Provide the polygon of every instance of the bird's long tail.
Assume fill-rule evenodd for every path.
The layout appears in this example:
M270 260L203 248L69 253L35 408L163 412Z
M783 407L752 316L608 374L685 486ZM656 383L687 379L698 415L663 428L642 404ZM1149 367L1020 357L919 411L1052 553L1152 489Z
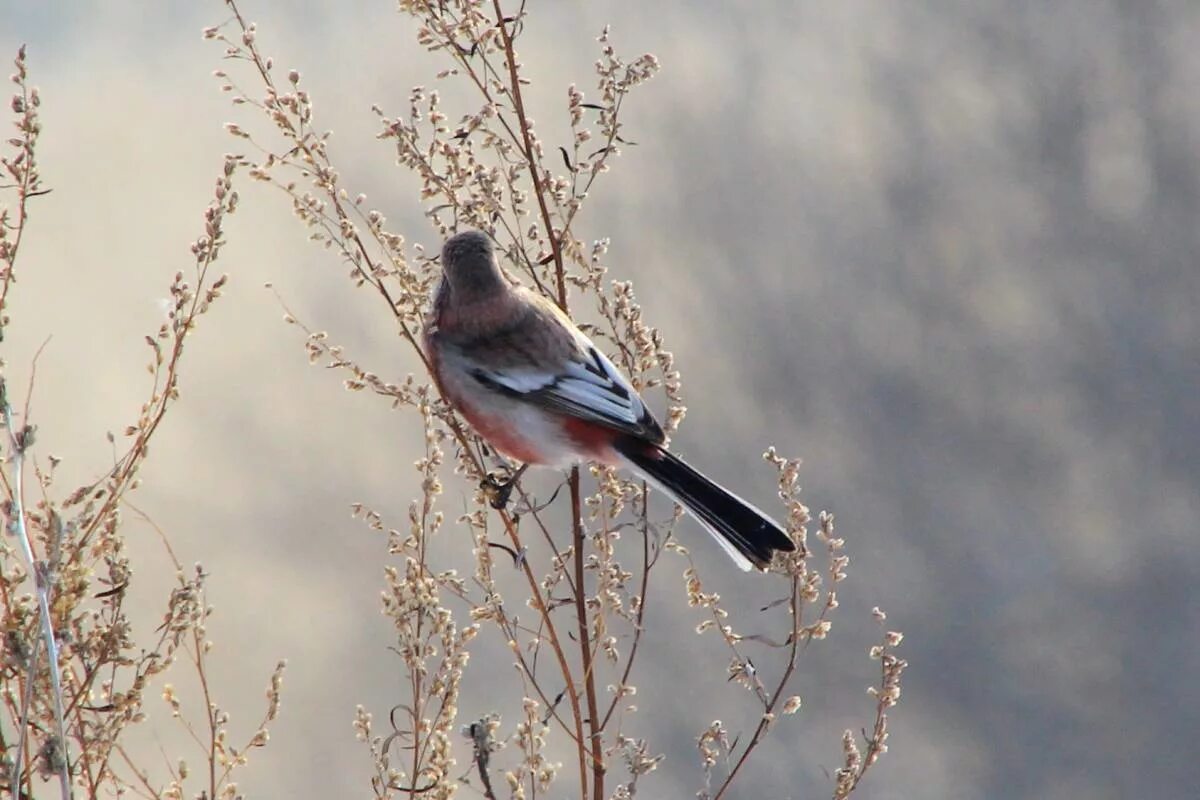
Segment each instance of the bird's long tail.
M725 489L693 468L677 456L662 448L644 441L628 438L615 442L615 448L633 469L683 507L703 525L741 568L748 571L753 567L764 570L771 560L774 551L794 551L795 545L779 524L754 506Z

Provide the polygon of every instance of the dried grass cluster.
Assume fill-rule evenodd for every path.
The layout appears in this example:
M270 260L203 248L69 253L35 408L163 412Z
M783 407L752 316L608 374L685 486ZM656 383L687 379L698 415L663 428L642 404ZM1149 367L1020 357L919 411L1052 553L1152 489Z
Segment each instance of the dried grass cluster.
M175 560L177 586L163 601L162 625L151 631L136 631L127 615L126 594L134 575L124 536L124 513L139 513L128 497L137 488L152 438L179 396L178 377L184 351L200 319L220 296L226 277L212 274L223 243L222 221L237 208L238 196L232 185L237 160L226 159L203 217L203 231L191 245L194 262L188 274L177 272L170 284L167 316L161 327L144 338L151 351L149 395L120 439L108 433L114 448L113 462L94 482L64 492L54 480L61 458L35 454L36 433L27 386L23 407L0 371L0 412L5 430L5 470L1 473L7 534L0 541L0 604L3 608L3 659L0 663L1 741L0 787L14 797L34 797L37 779L58 781L62 797L116 795L131 792L162 798L237 796L234 771L246 763L248 750L267 743L267 726L278 712L283 663L271 675L266 714L242 747L231 742L227 716L209 692L207 621L212 612L205 599L205 572L199 564L189 571ZM16 281L15 267L35 199L49 191L41 185L36 161L40 96L28 83L25 49L20 48L12 81L18 87L11 103L17 135L7 142L13 153L0 159L14 201L0 211L0 336L10 323L5 304ZM129 728L145 721L144 706L157 692L168 702L174 716L194 740L205 768L193 774L182 756L166 779L153 778L123 744ZM166 679L177 672L180 659L190 668L200 697L185 703Z

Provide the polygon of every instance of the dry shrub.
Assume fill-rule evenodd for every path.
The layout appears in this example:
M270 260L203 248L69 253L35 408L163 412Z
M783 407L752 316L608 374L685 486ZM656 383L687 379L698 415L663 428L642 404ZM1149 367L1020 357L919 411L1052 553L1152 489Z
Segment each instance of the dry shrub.
M229 67L215 73L234 104L261 114L227 126L240 146L260 154L245 161L249 176L283 191L312 240L333 252L355 283L381 299L418 368L401 378L388 381L288 313L286 319L305 329L310 360L348 372L346 388L374 394L423 421L425 454L415 463L421 488L404 525L389 527L380 514L357 503L353 514L386 535L395 563L386 567L383 612L393 620L408 690L381 725L361 707L354 725L372 753L376 797L451 797L462 783L475 782L485 796L532 797L548 791L585 798L632 797L661 759L650 743L629 733L637 727L631 674L643 635L648 583L667 559L683 559L684 590L701 617L695 632L722 637L729 661L698 666L745 687L746 715L736 736L719 720L698 733L701 798L725 797L779 717L799 711L801 699L788 691L804 646L827 635L848 561L829 514L820 514L815 558L809 547L809 511L797 497L798 462L769 452L796 552L778 555L768 575L780 598L761 612L732 608L704 587L698 570L671 533L680 513L652 514L645 485L609 468L573 469L550 503L537 504L520 488L515 510L492 510L485 480L496 460L439 395L418 341L431 290L441 274L435 256L388 226L385 214L343 181L299 71L278 74L236 2L227 2L234 19L204 33L224 46ZM583 328L624 368L639 392L663 392L668 410L665 428L673 432L684 417L681 383L662 333L645 320L630 283L606 278L606 240L581 240L577 225L586 201L626 144L623 113L627 99L660 68L649 53L628 61L617 54L607 29L599 35L594 98L568 85L564 108L571 141L549 146L537 135L525 101L533 84L515 52L528 15L525 4L505 10L499 0L401 1L398 8L417 22L417 42L442 62L431 85L414 87L399 113L376 107L380 139L393 145L398 165L419 176L426 217L440 238L466 226L488 232L517 276L581 319L596 320ZM882 663L873 724L862 739L847 731L832 795L845 798L887 747L887 710L899 699L899 633L887 632L870 654ZM459 702L474 642L485 627L497 629L519 675L518 698L493 697L521 711L507 724L494 709L460 709ZM449 528L443 495L447 483L468 491L470 505L453 522L470 530L475 548L446 557L430 545ZM437 86L449 80L471 88L475 103L447 109ZM682 704L670 697L653 699L651 713L663 714ZM774 635L741 633L750 627L773 629ZM470 758L454 755L458 735ZM493 668L473 679L496 682ZM688 635L674 628L657 636Z
M647 627L648 586L678 566L695 628L667 625L656 637L717 636L725 657L692 667L738 689L744 709L736 720L704 722L696 734L699 798L733 797L764 740L803 705L793 686L802 654L829 635L848 561L830 513L813 520L798 494L799 462L768 451L794 553L779 554L764 577L778 598L762 609L739 608L706 588L697 565L672 535L681 512L651 507L647 486L607 467L575 468L549 500L538 505L520 486L512 510L492 510L483 479L500 464L439 396L418 341L431 290L440 274L435 257L390 228L384 215L341 179L299 71L280 76L235 2L226 2L233 18L204 32L223 46L228 67L216 73L235 105L261 113L227 127L247 155L227 156L193 250L195 264L171 282L172 314L160 330L150 334L152 389L126 434L123 455L96 481L58 499L53 466L34 456L30 407L17 412L3 393L8 456L3 478L9 532L0 555L0 599L4 606L4 773L11 793L32 797L37 777L59 780L62 795L134 792L150 797L235 797L233 775L277 715L282 663L271 678L267 711L244 747L231 746L227 716L208 693L206 573L181 567L158 631L134 632L121 605L133 573L122 535L122 518L152 437L176 399L183 348L226 281L210 271L221 249L221 220L237 208L236 173L280 189L307 230L391 316L416 368L406 376L386 380L289 314L287 320L305 330L310 359L346 372L345 385L420 417L424 452L415 467L421 490L401 525L358 503L353 515L384 534L392 561L384 568L383 613L394 623L396 652L408 689L382 718L360 706L353 725L372 758L375 796L449 798L466 785L487 797L575 796L592 799L633 797L664 757L637 730L644 715L664 716L688 705L671 696L636 699L633 671ZM400 10L417 21L417 42L442 62L432 85L454 80L474 90L474 106L447 110L436 88L414 87L399 113L377 108L381 139L394 147L398 164L420 176L425 215L440 238L464 226L488 231L517 275L574 314L644 393L662 393L669 433L685 418L681 381L662 333L645 319L630 282L607 278L606 240L579 238L580 213L623 147L625 101L660 69L655 57L620 58L605 30L598 39L594 97L570 84L563 104L571 141L547 147L525 108L532 83L516 53L528 11L479 0L401 1ZM191 703L169 683L158 689L197 745L204 768L193 772L182 759L164 779L152 779L121 736L142 718L146 693L184 656L202 697ZM30 204L42 191L35 166L38 95L26 86L23 51L18 62L15 153L3 161L17 201L0 218L0 322ZM894 653L902 637L881 627L879 684L871 687L873 719L860 735L847 731L830 795L846 798L886 750L888 710L898 701L904 662ZM498 634L511 656L515 682L467 667L486 630ZM488 682L494 708L461 708L465 681ZM433 546L453 528L470 531L472 549ZM467 493L463 512L447 517L446 485Z
M129 502L148 457L150 442L179 397L179 375L184 352L200 320L219 297L227 276L213 274L223 244L222 223L237 208L238 196L232 186L237 160L227 158L216 180L213 198L203 213L203 231L190 247L194 261L188 272L177 272L170 283L167 319L144 339L150 351L148 397L120 438L108 433L115 457L96 480L67 492L54 481L61 458L37 456L31 381L21 405L14 388L0 371L0 413L3 423L4 471L0 471L7 533L0 541L0 602L3 608L3 658L0 662L0 742L4 755L0 786L12 796L34 797L39 781L57 781L62 797L133 793L152 798L235 797L234 771L246 763L248 749L265 745L268 725L278 713L283 663L271 675L266 713L242 747L231 741L228 716L209 692L207 623L213 611L204 598L207 575L199 564L187 570L174 558L164 533L162 543L176 567L177 585L163 601L162 623L156 630L136 631L127 614L126 597L135 572L125 537L125 512L141 513ZM24 46L15 60L13 111L16 131L0 164L13 203L0 207L0 339L9 325L8 301L17 281L15 267L37 198L50 190L42 187L37 162L40 96L29 84ZM165 777L156 778L124 747L129 729L146 720L145 703L159 692L197 748L181 756ZM177 675L180 659L189 669L201 697L185 707L166 678ZM186 762L197 755L205 767L193 773ZM42 387L41 391L78 391L78 387Z

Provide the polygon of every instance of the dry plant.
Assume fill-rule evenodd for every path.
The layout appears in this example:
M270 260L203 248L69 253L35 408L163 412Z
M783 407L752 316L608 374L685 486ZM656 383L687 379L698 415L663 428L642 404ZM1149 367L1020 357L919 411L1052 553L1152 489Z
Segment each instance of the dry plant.
M95 481L67 492L60 489L54 477L62 458L36 455L32 397L34 368L21 404L0 360L0 413L3 423L4 470L0 470L6 528L0 543L0 602L3 608L3 656L0 662L0 747L3 751L0 786L10 797L33 798L43 781L57 781L61 797L134 794L151 798L234 797L233 771L246 762L246 749L266 744L266 726L277 714L283 663L271 675L266 713L243 748L231 744L227 717L209 691L207 624L212 611L205 599L206 572L198 565L186 571L163 538L165 550L175 565L178 585L165 600L161 626L151 631L136 631L128 615L127 598L136 570L125 536L124 509L140 515L127 498L138 485L152 438L179 397L179 371L185 345L227 281L212 274L222 243L222 220L238 206L232 180L237 162L227 158L216 182L214 197L204 212L203 232L191 245L194 262L188 276L179 271L170 283L167 319L144 340L151 350L149 395L121 440L109 433L115 456ZM41 184L37 160L40 95L28 82L25 47L16 55L12 106L16 132L0 162L5 174L0 189L14 196L11 205L0 206L0 341L9 325L10 292L17 283L15 268L36 199L50 191ZM126 733L146 719L146 702L158 691L196 746L195 758L206 766L192 773L184 757L165 766L161 780L126 749ZM166 679L180 659L192 669L200 696L191 712ZM80 392L78 385L47 390Z
M647 586L667 561L682 566L687 599L698 615L696 633L720 638L729 660L694 666L741 688L745 713L736 723L713 721L697 732L699 798L732 797L764 739L802 705L791 687L807 644L827 637L848 561L829 514L820 514L814 549L809 549L809 511L797 496L798 462L768 451L796 552L778 555L767 577L779 598L763 610L736 609L705 587L687 552L671 535L680 512L652 514L646 487L608 468L572 469L560 493L539 506L519 487L515 510L493 510L485 485L493 455L439 397L418 341L430 293L440 273L435 256L390 228L383 213L344 183L299 71L280 72L258 46L255 29L234 0L226 0L232 18L204 32L222 45L229 66L215 73L234 104L265 115L229 124L251 178L283 191L312 239L334 253L354 283L382 301L417 366L413 372L391 381L378 375L288 313L286 320L305 329L310 360L347 372L346 388L370 393L422 419L425 451L415 465L420 488L405 523L389 526L380 513L356 503L353 514L385 535L394 563L386 567L382 612L392 620L407 691L381 721L360 706L353 725L372 756L376 797L449 798L467 784L486 797L574 796L583 799L632 798L663 757L639 735L633 670L646 629ZM674 432L684 417L680 378L660 331L646 322L629 282L606 279L605 240L586 242L577 233L580 210L623 146L625 99L660 68L652 54L627 61L617 55L606 29L600 36L594 99L571 84L563 107L572 139L552 148L539 137L527 110L531 81L515 50L528 18L524 3L506 10L499 0L400 0L399 10L416 21L418 43L443 62L435 83L454 81L473 89L474 105L445 109L439 89L417 85L394 117L378 107L379 138L393 147L398 164L420 177L425 214L440 239L465 226L489 232L519 276L589 325L583 327L623 367L639 392L661 391L668 407L665 429ZM902 635L885 631L871 654L881 665L880 683L872 689L874 721L861 737L847 730L832 796L847 797L887 747L887 711L898 701L904 661L894 654ZM469 657L489 628L508 646L517 679L508 686L494 668L473 675L516 719L506 719L494 708L460 708ZM466 511L447 520L445 483L468 490ZM440 546L439 538L456 525L471 532L474 548ZM649 701L659 718L687 703L667 696ZM681 638L690 632L671 627L656 635Z

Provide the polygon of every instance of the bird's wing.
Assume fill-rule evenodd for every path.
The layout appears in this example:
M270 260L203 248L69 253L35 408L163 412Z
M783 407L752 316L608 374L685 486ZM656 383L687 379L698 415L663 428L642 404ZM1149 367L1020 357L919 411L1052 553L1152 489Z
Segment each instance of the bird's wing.
M532 310L519 323L484 339L460 343L456 350L470 374L482 384L505 395L643 439L660 442L665 438L662 429L631 384L617 368L555 305L531 293L527 294Z

